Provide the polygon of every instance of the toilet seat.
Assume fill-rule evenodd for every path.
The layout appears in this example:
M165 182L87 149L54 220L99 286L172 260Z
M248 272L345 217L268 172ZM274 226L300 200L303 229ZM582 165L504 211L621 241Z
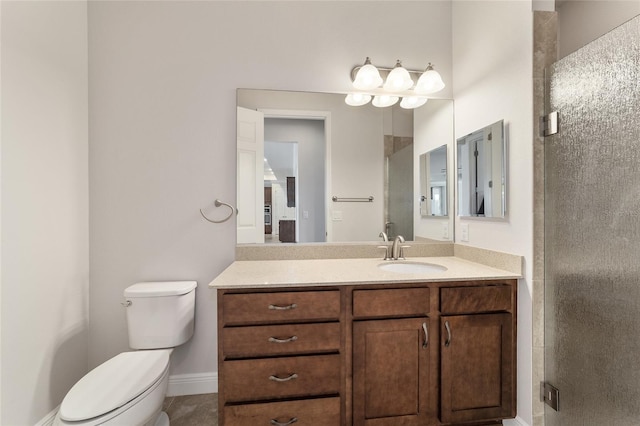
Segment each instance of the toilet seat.
M134 400L161 380L168 370L171 349L162 349L160 350L151 350L124 352L114 357L92 370L73 386L61 404L59 412L60 419L66 422L82 422L102 416L121 407Z

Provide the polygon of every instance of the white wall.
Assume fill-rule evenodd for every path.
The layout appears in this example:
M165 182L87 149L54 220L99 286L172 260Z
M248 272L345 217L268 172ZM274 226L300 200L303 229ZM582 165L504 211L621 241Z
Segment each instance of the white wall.
M392 66L399 57L407 68L422 68L431 60L448 83L451 79L451 5L450 1L408 2L95 2L89 2L90 185L91 291L90 365L94 365L127 348L125 320L120 304L123 288L141 280L192 279L198 280L196 331L193 340L174 352L172 375L216 372L216 296L206 285L234 259L235 223L215 225L203 221L197 210L217 199L235 202L235 92L238 87L344 92L349 89L351 68L370 56L375 64ZM452 97L449 88L441 96Z
M558 58L562 58L603 35L618 26L640 14L640 0L624 0L620 1L614 0L573 0L558 2L557 6L558 16Z
M453 77L455 108L455 138L460 137L501 119L505 120L508 145L507 220L462 220L456 218L456 243L461 241L460 223L469 224L469 242L464 244L522 255L525 259L525 278L519 284L518 323L518 417L529 425L533 424L532 415L532 344L531 289L533 236L532 231L533 147L533 89L532 85L533 27L532 5L530 1L453 1Z
M1 195L2 217L2 322L2 416L0 423L4 425L23 425L34 424L58 405L66 392L86 371L88 364L88 231L87 28L87 6L85 2L3 2L1 31L2 139Z

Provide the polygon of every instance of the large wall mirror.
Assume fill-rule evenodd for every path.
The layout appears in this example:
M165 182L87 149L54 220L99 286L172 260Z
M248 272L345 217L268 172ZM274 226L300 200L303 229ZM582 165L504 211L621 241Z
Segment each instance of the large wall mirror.
M457 160L458 208L458 215L464 217L504 218L506 214L506 159L507 147L504 129L504 122L501 120L476 131L457 140Z
M453 102L449 100L429 100L427 104L415 110L404 110L399 107L377 108L370 105L356 107L345 105L344 94L279 91L253 89L237 89L237 136L238 158L237 171L238 243L263 243L267 244L376 241L383 230L391 238L402 234L407 241L425 239L437 241L452 241L452 227L447 216L442 217L448 225L427 222L420 212L419 155L442 145L453 146ZM447 178L445 192L450 192L452 184ZM450 200L442 211L452 211Z

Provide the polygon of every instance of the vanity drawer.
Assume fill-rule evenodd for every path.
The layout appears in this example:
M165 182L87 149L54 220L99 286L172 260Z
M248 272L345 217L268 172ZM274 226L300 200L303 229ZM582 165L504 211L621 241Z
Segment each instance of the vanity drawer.
M260 426L296 424L294 426L335 426L341 424L340 415L340 398L336 397L314 399L253 404L229 406L224 407L225 425L232 426Z
M443 314L456 314L482 312L508 311L512 309L511 296L511 287L506 285L493 285L489 286L467 287L445 288L441 288L440 293L440 309Z
M237 327L227 327L222 330L222 338L225 357L230 358L249 357L326 352L339 351L341 334L340 323L329 323L293 324L259 326Z
M421 316L425 315L429 312L430 302L430 288L403 288L401 289L356 290L353 293L353 314L355 318L378 317L396 317L417 315Z
M309 396L338 394L340 389L341 363L339 355L322 355L315 356L227 361L223 362L223 383L226 400L230 402L237 402Z
M319 321L338 320L340 316L340 291L326 291L283 292L238 294L223 294L223 319L225 325L234 325L304 321Z

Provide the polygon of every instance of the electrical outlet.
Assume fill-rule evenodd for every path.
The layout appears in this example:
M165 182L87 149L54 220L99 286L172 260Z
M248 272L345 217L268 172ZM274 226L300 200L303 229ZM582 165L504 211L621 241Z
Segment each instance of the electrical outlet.
M308 219L309 217L309 211L305 210L303 212L303 219Z
M342 211L332 211L332 220L335 221L342 221Z
M448 223L443 223L442 226L442 238L447 239L449 238L449 228Z
M465 223L461 224L461 241L464 242L468 242L469 240L469 224Z

